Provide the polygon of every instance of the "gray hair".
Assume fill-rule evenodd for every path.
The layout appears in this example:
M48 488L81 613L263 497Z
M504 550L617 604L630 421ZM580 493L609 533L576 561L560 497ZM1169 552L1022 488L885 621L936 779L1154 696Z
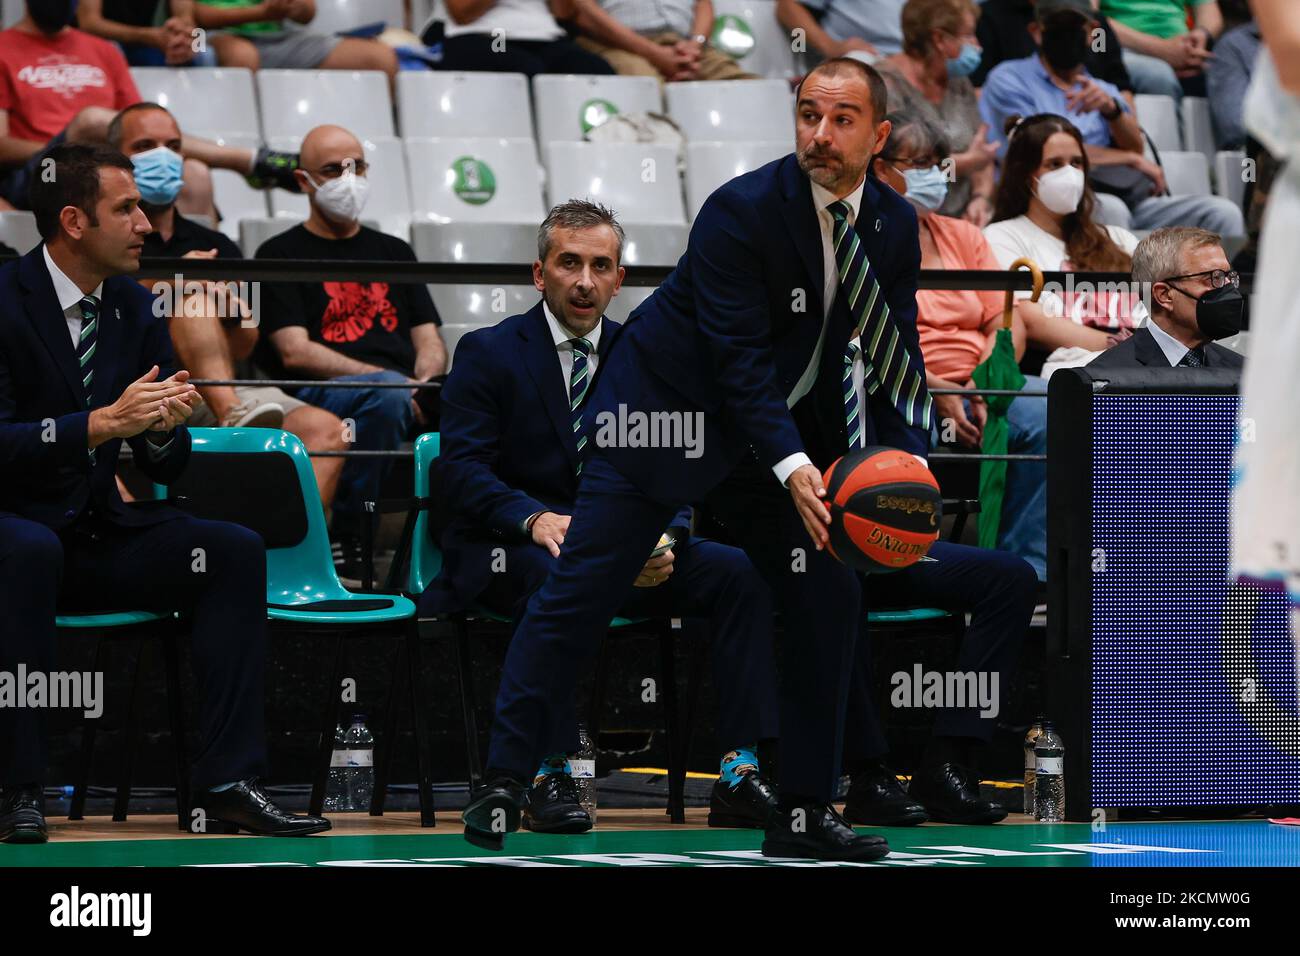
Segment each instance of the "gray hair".
M538 231L538 257L544 263L550 249L553 230L557 228L578 229L607 226L613 230L618 240L618 260L620 264L625 240L624 231L618 222L613 211L599 203L581 199L572 199L552 207Z
M1143 289L1149 289L1151 284L1184 273L1183 254L1185 249L1193 249L1208 246L1220 246L1222 242L1220 235L1201 228L1184 226L1158 228L1139 242L1132 255L1132 278Z
M892 127L891 132L881 155L896 157L909 151L922 155L934 154L940 163L950 155L951 148L945 133L914 108L901 107L887 115Z

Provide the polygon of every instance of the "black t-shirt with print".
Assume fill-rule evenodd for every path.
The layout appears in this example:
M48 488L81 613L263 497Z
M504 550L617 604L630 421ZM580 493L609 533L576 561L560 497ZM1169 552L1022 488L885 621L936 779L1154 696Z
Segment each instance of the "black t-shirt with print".
M289 377L269 339L276 330L295 325L307 328L310 339L358 360L410 376L414 375L415 352L410 329L427 322L441 323L426 286L418 283L328 282L311 283L267 282L262 285L262 346L258 362L273 377ZM356 260L402 262L417 261L411 246L401 239L363 226L352 238L337 240L321 238L299 225L264 242L255 254L258 259Z

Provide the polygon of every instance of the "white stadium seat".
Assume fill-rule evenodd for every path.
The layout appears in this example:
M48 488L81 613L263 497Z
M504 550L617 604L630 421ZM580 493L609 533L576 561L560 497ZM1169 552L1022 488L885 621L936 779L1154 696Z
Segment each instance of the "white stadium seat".
M11 27L21 20L25 14L25 0L3 0L2 10L3 26L5 28Z
M263 216L243 218L239 223L239 244L246 258L253 258L259 246L268 239L292 228L303 220L284 217L269 217Z
M632 312L634 308L651 295L654 291L654 287L648 286L628 286L624 285L620 291L610 302L606 309L606 316L618 322L624 322Z
M1246 154L1242 151L1221 151L1214 154L1215 193L1230 200L1240 207L1244 199L1245 187Z
M316 14L307 26L312 32L329 33L341 33L382 21L388 27L402 28L406 24L402 0L316 0Z
M25 254L39 244L41 240L34 214L26 211L9 210L0 212L0 240L20 254Z
M786 141L793 148L794 138L793 95L787 83L780 80L757 80L748 82L728 81L685 82L669 84L666 91L669 115L681 126L688 141Z
M1142 128L1148 133L1156 148L1161 151L1182 149L1182 142L1177 111L1172 97L1152 94L1135 94L1135 101L1137 118Z
M1184 96L1180 104L1184 144L1188 151L1200 152L1208 158L1212 157L1216 151L1216 143L1211 112L1208 99L1201 97Z
M411 214L411 205L404 149L401 141L394 136L361 140L370 166L367 175L371 185L363 217L376 221L381 231L397 236L405 240L409 238ZM273 217L304 220L309 214L308 200L304 195L292 193L277 188L268 194ZM269 142L272 149L297 152L301 139L273 137Z
M494 325L506 317L528 311L539 301L540 295L531 284L505 285L496 284L472 285L455 285L441 284L430 286L431 295L443 323L441 333L450 355L454 352L455 344L463 334L474 328Z
M664 112L659 81L652 77L579 75L538 75L533 80L534 101L537 105L538 142L542 144L554 141L583 141L588 130L615 113Z
M527 78L521 73L402 71L397 77L397 92L399 123L402 137L469 138L533 138L533 127Z
M330 124L342 126L360 138L395 136L387 77L380 71L309 70L261 69L256 73L256 81L264 128L270 136L300 138L316 126Z
M439 223L468 222L495 222L532 223L534 227L544 218L540 172L530 140L510 139L454 139L408 138L405 142L412 193L413 220Z
M736 57L739 63L746 71L770 78L786 78L798 75L799 69L792 48L791 36L776 19L776 0L714 0L715 27L713 37L713 44ZM735 21L727 18L738 18L745 26L738 26Z
M240 236L239 221L246 218L260 218L268 216L267 191L252 189L240 173L223 169L212 169L214 200L222 219L219 229L231 239L238 241ZM213 140L223 145L256 149L261 138L253 134L233 134L202 129L189 130L193 135Z
M686 144L686 192L689 217L693 220L709 195L728 180L755 169L792 151L792 143L779 141L769 142L698 142Z
M1170 194L1174 196L1210 196L1211 192L1208 162L1204 154L1197 152L1168 150L1161 152L1161 160Z
M420 261L437 262L494 263L531 263L536 258L538 222L470 222L460 221L453 224L444 224L425 221L414 222L411 226L412 244Z
M261 128L255 95L252 71L240 68L206 68L132 67L130 71L143 100L154 102L172 112L183 129L189 130L196 127L224 133L260 136Z

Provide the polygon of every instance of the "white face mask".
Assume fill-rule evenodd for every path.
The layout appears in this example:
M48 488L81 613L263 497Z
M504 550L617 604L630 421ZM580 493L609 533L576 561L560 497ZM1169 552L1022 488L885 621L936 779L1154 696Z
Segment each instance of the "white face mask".
M309 181L317 190L314 196L314 202L327 217L338 222L353 222L359 219L367 201L370 185L368 179L350 171L318 185L310 174L306 174Z
M1066 215L1076 212L1085 190L1085 179L1083 171L1073 166L1065 166L1040 175L1037 184L1037 197L1050 211L1058 215Z

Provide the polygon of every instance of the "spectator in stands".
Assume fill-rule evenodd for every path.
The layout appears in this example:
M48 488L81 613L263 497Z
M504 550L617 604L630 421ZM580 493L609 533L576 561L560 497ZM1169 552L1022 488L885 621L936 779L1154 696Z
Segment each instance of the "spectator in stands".
M498 0L444 0L448 20L430 25L421 38L430 44L441 28L443 55L441 69L466 71L518 72L531 76L539 74L611 74L615 70L604 58L580 46L569 38L557 18L568 20L578 16L578 0Z
M1037 0L1035 22L1029 27L1039 49L1039 54L998 64L989 74L980 99L981 114L1004 151L1007 118L1050 112L1069 117L1081 134L1090 162L1093 185L1105 182L1114 193L1103 200L1104 221L1144 229L1173 224L1194 224L1226 234L1239 235L1245 232L1241 212L1231 201L1215 196L1167 196L1162 170L1144 155L1145 142L1133 111L1114 86L1091 76L1083 65L1095 24L1089 0Z
M585 36L578 38L579 45L603 57L618 74L655 77L665 81L750 79L757 75L744 71L731 56L710 46L714 18L712 0L664 0L648 6L643 0L577 0L575 23Z
M944 170L948 183L947 197L938 211L945 216L962 216L981 228L991 218L996 144L987 140L987 128L982 124L975 91L968 76L978 63L980 50L973 31L980 11L973 0L908 0L902 11L903 51L874 64L886 83L891 108L917 113L941 132L953 151Z
M1017 258L1029 258L1045 271L1129 271L1137 237L1120 227L1094 221L1096 198L1087 181L1089 161L1080 133L1068 120L1054 114L1041 114L1021 120L1013 129L998 189L994 220L983 232L1001 268L1008 268ZM1082 287L1044 291L1038 303L1029 301L1028 292L1018 293L1017 313L1024 324L1031 360L1042 363L1040 374L1045 380L1058 368L1082 365L1127 336L1142 316L1137 297L1127 290Z
M1242 107L1261 46L1261 37L1258 25L1253 20L1230 29L1224 33L1214 48L1214 57L1207 65L1205 73L1207 91L1218 148L1222 150L1245 149L1247 135L1242 115Z
M789 31L802 30L809 52L816 52L828 59L840 56L856 55L872 63L881 56L892 55L902 51L903 41L900 19L905 0L777 0L777 19Z
M984 0L976 27L976 34L982 49L981 64L970 77L975 86L982 87L990 71L1003 60L1019 59L1036 53L1035 42L1028 29L1035 18L1034 0ZM1093 12L1101 35L1089 45L1085 65L1090 75L1107 81L1119 89L1131 103L1133 86L1124 62L1120 43L1108 18Z
M86 32L118 43L131 66L217 66L216 52L208 48L196 26L194 11L195 0L79 0L76 11L77 25Z
M1222 15L1215 0L1101 0L1099 9L1110 18L1123 49L1123 57L1136 91L1145 94L1167 95L1177 100L1185 94L1203 96L1205 91L1203 70L1213 55L1209 50L1223 29ZM1186 24L1189 6L1195 24L1190 30Z
M540 229L533 281L543 297L529 311L462 337L443 403L440 506L452 518L443 535L443 571L420 599L421 614L445 614L481 603L516 620L557 563L576 500L584 443L574 423L604 353L621 326L603 315L622 280L623 231L607 208L575 199L552 209ZM778 704L773 656L773 607L769 588L741 549L690 536L691 508L683 508L668 524L675 543L664 554L647 556L619 613L629 616L704 618L710 622L711 654L719 705L719 740L726 748L710 800L710 825L763 829L775 805L775 792L759 773L757 741L776 737ZM593 823L579 804L566 755L578 749L578 726L572 698L555 702L563 718L548 730L545 755L526 796L525 827L542 832L585 832Z
M422 382L444 373L448 358L438 328L440 320L426 286L416 283L322 281L297 283L264 282L261 325L265 333L258 355L260 364L275 377L350 382ZM416 258L407 241L363 226L360 221L369 187L368 164L361 142L346 129L325 124L310 131L303 140L298 177L311 205L308 221L264 242L255 255L263 259L353 260L412 262ZM425 425L424 415L414 400L415 389L310 386L298 390L295 397L355 423L351 443L356 450L396 450L416 424ZM333 518L334 541L342 547L342 571L348 578L359 578L362 561L360 538L364 501L378 499L387 460L360 457L347 462L340 477Z
M243 259L242 252L228 237L182 216L174 206L181 183L180 130L172 114L157 104L139 103L125 109L109 124L108 143L132 159L142 207L153 230L144 238L144 257ZM163 311L178 360L195 378L223 380L252 377L246 367L236 376L236 362L246 366L259 336L252 302L240 301L236 287L203 281L197 289L172 288L160 290L169 307ZM309 451L342 451L345 447L342 422L334 415L269 386L202 386L197 386L203 400L189 420L190 426L259 427L283 428L301 438ZM325 509L330 509L344 459L337 457L315 457L312 462ZM144 287L157 290L157 281L141 280Z
M1215 343L1215 339L1228 338L1243 330L1244 300L1239 290L1239 275L1231 268L1218 235L1191 226L1158 229L1142 240L1133 252L1132 275L1134 282L1149 292L1150 323L1136 330L1130 338L1091 361L1090 367L1212 368L1239 369L1245 364L1241 354Z
M948 187L941 170L949 149L941 132L918 113L890 113L893 127L885 148L872 165L877 176L907 198L918 215L922 269L996 269L1000 267L978 228L968 222L938 214ZM1003 327L1002 293L994 291L921 290L917 292L918 328L929 388L973 388L973 369L991 353L997 330ZM1013 462L1009 465L998 547L1028 560L1041 580L1046 579L1046 475L1044 462ZM933 395L939 440L978 450L988 411L982 399L949 395ZM1045 454L1046 445L1046 402L1038 397L1013 400L1009 413L1011 454ZM1015 321L1012 331L1018 359L1024 348L1024 326ZM1033 376L1026 378L1025 389L1036 390L1045 384Z
M28 13L14 27L0 32L0 169L0 209L26 208L28 183L39 174L46 149L63 142L103 144L109 124L119 110L141 100L122 53L113 44L71 26L72 4L28 0ZM210 167L228 168L246 175L255 187L278 185L297 190L292 174L297 156L270 151L225 147L194 136L184 136L185 185L177 204L184 212L217 217L212 197Z
M374 39L342 37L315 32L298 25L310 24L316 13L315 0L196 0L195 15L198 25L208 31L208 43L216 52L220 65L245 68L374 70L386 73L392 82L398 70L397 56L392 48Z

